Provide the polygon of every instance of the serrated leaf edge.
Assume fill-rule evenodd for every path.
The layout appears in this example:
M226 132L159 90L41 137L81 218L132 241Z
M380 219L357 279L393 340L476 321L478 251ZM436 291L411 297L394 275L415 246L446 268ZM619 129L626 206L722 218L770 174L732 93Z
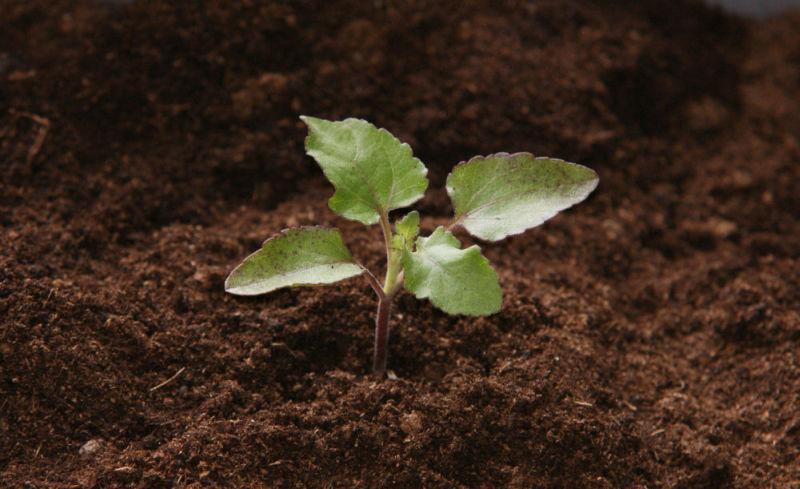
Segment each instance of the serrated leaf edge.
M445 237L449 236L458 242L457 250L465 252L477 251L481 264L487 266L494 274L499 286L499 276L489 260L483 255L481 247L475 244L465 248L461 248L461 242L448 230L442 226L438 226L430 235L425 237L421 236L417 238L416 247L415 251L405 250L403 257L404 265L407 257L415 254L424 252L424 246L420 247L420 240L428 239L441 229ZM440 304L438 300L434 300L430 295L420 295L406 287L406 289L418 299L427 299L437 308L449 315L459 315L471 317L482 317L494 314L502 310L503 290L500 286L500 302L497 308L490 312L485 314L475 314L449 311ZM433 263L449 275L451 274L436 261L428 259L426 260ZM444 244L433 246L445 246Z
M407 143L402 141L388 130L378 126L364 119L352 117L348 117L342 120L335 121L307 115L300 115L299 118L309 129L308 133L304 139L304 147L307 154L309 141L311 137L311 127L305 120L310 118L332 123L352 121L360 121L374 128L380 133L385 133L395 140L400 143L401 147L408 150L408 155L422 167L422 176L425 177L426 185L422 191L422 195L415 200L404 204L402 206L385 209L379 206L373 209L378 216L374 219L367 222L357 219L345 218L369 225L375 224L380 220L380 216L393 210L407 207L412 205L424 197L424 193L428 190L430 183L427 177L429 172L428 168L419 158L414 155L413 148ZM318 165L325 175L327 180L334 188L334 195L340 191L339 186L334 183L329 177L325 168L317 162ZM387 200L391 202L392 196L396 193L395 186L394 169L391 168L393 176L392 181L392 186ZM376 201L378 200L373 190L369 189ZM359 198L365 205L369 203Z

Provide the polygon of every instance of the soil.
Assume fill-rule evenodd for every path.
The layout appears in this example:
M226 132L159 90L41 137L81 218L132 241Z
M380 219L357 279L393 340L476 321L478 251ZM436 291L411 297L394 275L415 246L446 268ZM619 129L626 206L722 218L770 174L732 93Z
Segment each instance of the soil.
M0 2L0 486L10 488L223 487L800 488L800 14L749 22L688 1L403 1L179 2L5 1ZM393 310L390 365L399 380L375 381L369 374L375 301L366 281L353 279L332 287L287 290L246 300L223 293L227 272L267 237L290 225L323 224L341 227L354 254L378 271L382 268L380 231L338 218L325 207L331 189L304 150L300 114L365 117L408 141L431 170L433 191L417 205L428 232L452 211L442 185L450 167L471 155L524 150L584 163L600 173L601 185L589 200L524 235L482 247L499 272L505 293L503 312L486 318L450 317L404 293Z

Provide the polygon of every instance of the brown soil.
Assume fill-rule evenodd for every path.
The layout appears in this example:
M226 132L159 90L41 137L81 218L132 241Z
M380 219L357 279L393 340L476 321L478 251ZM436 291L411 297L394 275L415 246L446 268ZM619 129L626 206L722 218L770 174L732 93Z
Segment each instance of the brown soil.
M13 488L136 487L454 487L651 488L800 487L800 15L752 24L688 2L458 0L237 2L116 2L7 0L0 5L0 486ZM379 231L336 218L324 205L331 190L303 150L301 113L337 118L350 115L368 118L412 144L439 189L450 167L470 155L525 150L585 163L601 174L601 187L587 202L522 236L483 248L500 272L505 294L504 311L488 318L449 317L404 293L394 310L390 365L400 380L376 382L369 377L374 301L368 285L358 278L333 287L284 291L247 300L223 294L225 273L265 238L288 226L319 223L342 227L353 252L374 268L382 267ZM451 212L445 192L437 189L418 205L428 231Z

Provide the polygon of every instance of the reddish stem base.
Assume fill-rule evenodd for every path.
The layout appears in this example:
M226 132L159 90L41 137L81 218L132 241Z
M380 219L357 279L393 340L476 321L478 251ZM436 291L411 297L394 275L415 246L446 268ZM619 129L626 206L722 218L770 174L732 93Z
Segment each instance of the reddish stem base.
M388 353L389 327L389 319L392 302L391 297L384 297L379 299L376 320L373 366L373 374L378 377L383 377L387 369Z

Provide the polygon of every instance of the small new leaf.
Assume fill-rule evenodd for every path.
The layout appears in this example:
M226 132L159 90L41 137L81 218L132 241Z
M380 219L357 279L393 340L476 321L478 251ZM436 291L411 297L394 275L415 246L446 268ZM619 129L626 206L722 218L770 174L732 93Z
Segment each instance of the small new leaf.
M346 247L338 230L324 227L303 227L285 230L280 234L264 242L261 249L250 255L237 267L231 273L225 282L225 290L231 294L248 296L266 293L280 288L307 285L327 284L362 274L363 269L353 261L351 254Z
M408 206L421 198L428 186L427 169L421 161L413 156L410 146L401 142L384 129L380 129L363 120L351 118L335 122L307 116L300 117L310 130L306 142L306 150L318 163L336 189L329 201L329 207L339 215L368 225L377 223L381 214L399 208Z
M462 250L457 238L440 226L427 238L418 238L415 252L405 251L403 261L405 276L405 288L414 294L418 298L429 298L434 305L448 314L461 314L477 316L491 314L499 311L502 305L502 293L497 276L478 246L474 245Z
M393 236L391 243L391 249L398 253L402 253L408 247L406 238L403 235L397 234ZM402 256L401 254L397 256Z
M412 211L407 214L399 221L395 225L395 229L398 235L402 236L407 244L412 244L418 235L419 231L420 216L417 211Z
M479 156L457 166L447 178L447 190L454 205L456 222L463 226L471 235L490 241L497 241L539 225L559 212L585 199L598 185L598 176L594 171L584 166L552 158L537 158L529 153L499 153L485 157Z

